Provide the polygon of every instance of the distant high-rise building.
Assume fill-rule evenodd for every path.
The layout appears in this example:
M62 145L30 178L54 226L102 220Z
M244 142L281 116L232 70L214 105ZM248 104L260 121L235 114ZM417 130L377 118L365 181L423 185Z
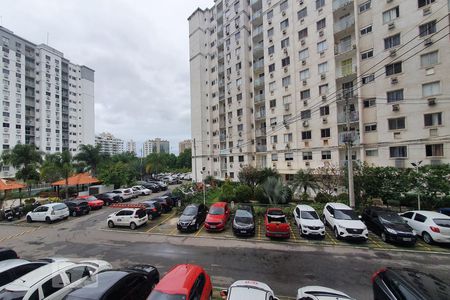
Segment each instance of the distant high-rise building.
M96 145L100 145L101 147L101 153L106 154L112 155L119 154L124 152L124 141L120 139L115 137L110 133L105 132L100 134L95 137L95 141Z
M77 153L80 144L94 144L95 140L94 89L94 70L82 65L77 65L65 58L63 53L45 44L35 44L0 26L1 46L0 52L2 59L0 63L1 73L0 90L2 121L3 127L0 151L13 148L17 144L33 144L43 152L50 153L68 150L73 154ZM8 166L3 166L1 176L6 177L13 176L14 170Z
M326 166L345 167L349 159L365 162L379 166L411 167L411 162L423 161L422 165L450 163L450 103L447 98L450 93L450 54L448 4L447 0L405 0L383 1L360 0L272 1L261 0L239 1L216 1L212 8L196 10L189 18L191 102L191 123L192 137L195 141L193 163L197 181L208 175L236 180L242 165L252 165L258 168L274 168L288 181L299 170ZM353 149L349 155L346 147L351 144Z
M126 142L126 151L129 152L136 154L137 154L136 146L136 142L131 139Z
M180 142L179 143L179 153L183 153L186 149L190 149L192 148L192 144L191 140L185 140Z
M144 157L150 154L151 153L169 153L170 151L170 145L169 141L160 139L161 138L156 138L153 140L148 140L144 142L143 149Z

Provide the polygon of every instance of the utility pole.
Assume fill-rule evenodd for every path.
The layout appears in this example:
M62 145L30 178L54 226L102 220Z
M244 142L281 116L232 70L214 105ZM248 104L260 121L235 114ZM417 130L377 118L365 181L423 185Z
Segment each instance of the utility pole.
M194 155L194 166L195 180L196 184L198 182L197 177L197 165L196 148L196 141L194 137L193 141Z
M344 91L345 93L346 121L347 132L345 136L345 141L347 149L347 154L348 176L348 187L349 201L350 207L355 208L354 182L353 173L353 168L352 149L353 137L350 133L350 112L349 95L349 91Z
M412 162L411 164L415 169L417 175L419 172L419 166L421 165L422 161L417 161L419 162ZM421 190L417 189L417 196L418 206L418 210L421 210L421 206L420 191Z

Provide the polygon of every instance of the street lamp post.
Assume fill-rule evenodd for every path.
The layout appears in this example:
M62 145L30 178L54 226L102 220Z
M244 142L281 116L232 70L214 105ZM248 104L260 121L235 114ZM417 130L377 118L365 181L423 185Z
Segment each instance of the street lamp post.
M419 161L415 162L411 162L411 164L415 169L417 176L419 172L419 166L421 165L422 161ZM421 206L420 191L421 190L417 189L417 196L418 206L418 210L422 209L421 208Z
M203 203L206 207L206 186L203 174L203 170L199 172L202 174L202 178L203 194Z

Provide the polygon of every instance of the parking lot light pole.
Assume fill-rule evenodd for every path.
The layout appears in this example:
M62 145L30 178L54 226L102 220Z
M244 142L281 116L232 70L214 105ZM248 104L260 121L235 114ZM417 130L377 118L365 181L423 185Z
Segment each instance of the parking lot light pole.
M199 172L202 174L202 178L203 194L203 203L206 207L206 186L203 174L203 170Z
M411 164L415 169L417 176L419 172L419 166L421 165L422 161L417 161L419 162L411 162ZM420 191L421 190L417 189L417 196L418 206L418 210L421 210L421 206Z

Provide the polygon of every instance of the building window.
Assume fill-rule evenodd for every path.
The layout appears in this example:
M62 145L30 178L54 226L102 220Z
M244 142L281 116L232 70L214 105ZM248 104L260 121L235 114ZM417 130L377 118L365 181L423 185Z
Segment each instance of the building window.
M331 151L327 150L326 151L322 151L321 153L322 157L322 160L330 160L331 158Z
M329 107L327 104L326 106L324 106L320 107L320 116L325 116L330 114Z
M273 17L273 10L271 10L267 12L267 20L271 20Z
M438 52L437 50L435 51L421 55L421 67L425 68L430 67L437 64L438 62Z
M384 48L387 49L395 47L399 45L400 45L400 33L397 34L389 37L388 37L384 39Z
M300 94L301 100L309 99L310 97L310 91L309 89L307 90L301 91Z
M312 137L311 131L302 131L302 140L310 140Z
M442 112L438 112L436 113L424 114L424 126L428 127L431 126L437 126L442 125Z
M270 119L270 126L274 126L277 125L277 118L275 117L271 118Z
M283 87L287 87L289 86L291 82L291 77L289 76L285 76L287 77L282 78L282 85Z
M322 84L324 85L320 85L319 88L319 94L322 95L326 95L328 92L328 84Z
M420 37L424 37L428 35L432 34L436 32L436 21L434 20L432 21L427 23L419 26L419 31Z
M269 103L270 108L275 108L276 106L276 99L272 99L274 100L270 100Z
M378 156L378 149L367 149L365 152L366 156L372 157L377 156Z
M430 145L425 145L426 158L427 157L440 157L444 156L444 149L443 144L434 144Z
M316 22L317 29L318 31L326 27L326 18L324 18Z
M402 62L397 62L395 63L386 65L385 67L385 71L387 77L388 76L400 73L402 72Z
M283 96L283 104L290 104L291 102L291 95L286 95L288 96Z
M286 19L281 22L280 23L280 30L282 30L286 29L289 25L289 21L290 20Z
M306 49L299 51L299 60L306 60L309 56L309 51L307 47Z
M308 28L305 28L303 29L298 32L298 36L299 40L306 38L308 35Z
M323 7L324 5L325 7L325 0L316 0L316 9L319 9Z
M269 47L268 50L268 54L270 55L274 53L274 49L275 49L273 45Z
M288 6L288 0L284 0L286 1L282 1L280 4L280 12L282 12L286 10L287 10Z
M286 153L285 154L285 161L292 161L293 159L293 154L292 152L288 152Z
M240 162L244 162L244 156L238 156L238 161Z
M276 153L272 153L271 156L271 160L274 161L278 161L278 154Z
M399 17L399 6L398 6L383 12L383 23L385 24L390 22L394 20Z
M282 62L282 67L284 67L290 65L290 57L287 57L283 58L281 62Z
M365 60L373 57L373 49L368 50L363 52L361 52L361 60Z
M418 8L422 8L421 7L429 5L435 2L435 0L418 0Z
M360 33L362 37L363 36L372 32L372 25L367 25L369 26L366 26L360 29Z
M393 158L406 158L407 156L407 147L405 146L398 146L394 147L391 147L389 148L390 152L390 157Z
M269 91L272 92L276 90L276 82L274 81L272 82L270 82L269 85Z
M322 41L318 43L317 44L317 52L320 53L326 51L328 46L327 47L327 43L325 39L324 41Z
M359 12L362 13L370 9L371 7L371 0L367 1L359 5Z
M377 131L377 124L375 123L371 123L373 124L365 124L364 127L364 131L367 132L372 132Z
M397 102L400 101L404 100L404 96L403 89L398 89L400 90L389 91L386 93L387 97L387 103Z
M299 76L300 74L300 80L305 80L309 78L310 76L309 69L304 69L306 70L300 71Z
M287 143L292 142L293 138L293 137L292 133L286 133L288 134L284 134L284 143Z
M311 160L313 159L312 152L310 151L306 151L308 152L302 152L303 160L306 161Z
M365 76L362 77L362 84L364 85L374 81L375 79L375 77L373 73L372 74Z
M273 28L269 28L271 29L268 29L267 34L268 38L272 37L274 33L274 29Z
M277 138L278 136L277 135L273 135L272 137L271 135L271 143L273 144L277 144L278 140L277 142Z
M307 9L306 7L297 12L298 21L299 20L305 18L307 15Z
M327 138L331 137L331 132L330 128L324 128L326 129L321 129L321 138Z
M328 72L328 64L329 63L326 62L318 64L318 73L321 74Z
M282 49L289 46L289 38L285 38L287 39L283 39L281 42L281 49Z
M406 128L405 123L405 117L402 117L398 118L388 119L388 126L389 130L397 130L404 129Z
M440 94L440 83L438 80L437 82L433 82L424 84L422 86L422 91L423 97L429 97L434 96Z
M272 64L268 66L269 73L276 71L275 70L275 63Z
M311 110L303 110L305 111L301 111L300 115L302 120L309 119L311 118Z

